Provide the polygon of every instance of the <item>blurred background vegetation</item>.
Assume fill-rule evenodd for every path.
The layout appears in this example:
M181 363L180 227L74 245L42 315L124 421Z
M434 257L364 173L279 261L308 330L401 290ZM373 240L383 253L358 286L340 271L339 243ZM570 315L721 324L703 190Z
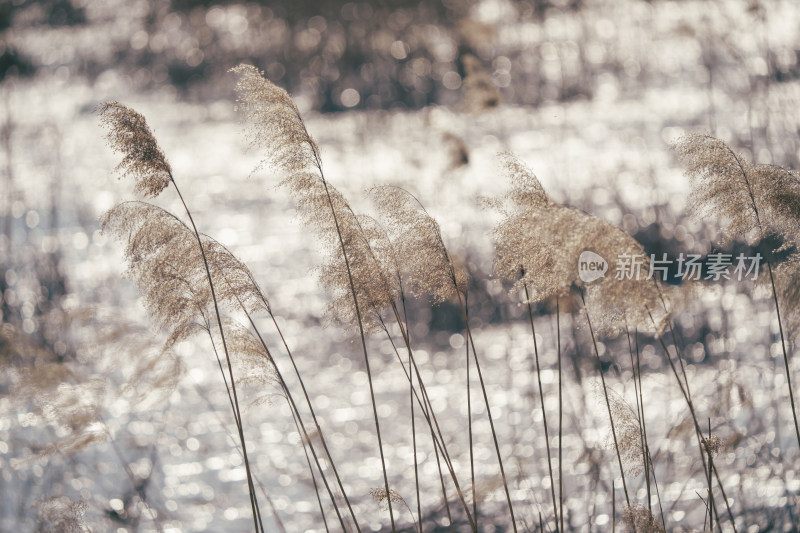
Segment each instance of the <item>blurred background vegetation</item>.
M715 84L745 95L761 84L789 82L798 76L798 43L790 34L771 31L792 2L727 1L607 0L464 0L355 2L302 0L261 3L201 0L147 0L94 2L89 0L7 0L0 8L0 77L31 76L45 72L95 80L109 70L120 70L134 87L144 91L168 85L189 98L217 97L230 83L218 83L230 67L244 61L261 67L269 78L319 110L417 108L432 104L457 104L471 88L498 93L468 104L495 106L501 100L514 104L536 105L544 102L591 98L604 89L633 95L649 86L665 86L676 83ZM768 7L773 19L767 25Z

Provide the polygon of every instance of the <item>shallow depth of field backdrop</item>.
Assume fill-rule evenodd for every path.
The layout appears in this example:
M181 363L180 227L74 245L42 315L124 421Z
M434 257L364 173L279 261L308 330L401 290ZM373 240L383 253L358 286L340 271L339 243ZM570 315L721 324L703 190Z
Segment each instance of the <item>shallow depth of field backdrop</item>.
M690 182L672 145L685 134L706 133L721 139L751 162L797 168L800 156L800 8L794 0L463 0L354 2L301 0L249 3L221 0L4 0L0 11L0 532L57 531L253 531L253 519L237 432L220 370L207 338L192 338L162 351L164 336L126 272L122 243L100 229L99 217L119 202L136 199L133 182L113 173L122 156L106 146L97 106L115 99L144 115L167 159L200 231L213 236L247 264L264 290L299 367L362 531L391 531L372 409L359 333L330 319L331 294L314 274L324 255L271 166L256 169L264 151L247 148L230 68L250 63L290 93L319 147L326 176L358 213L375 214L366 192L372 185L399 185L413 192L439 224L447 248L469 271L469 317L519 531L624 531L627 506L600 381L602 371L619 417L635 420L640 396L653 474L626 469L627 491L636 510L648 508L667 531L708 529L708 479L683 395L658 339L648 332L597 336L598 364L580 300L560 303L563 408L559 418L555 301L532 306L541 368L538 377L525 297L495 275L493 229L501 218L483 199L503 195L510 185L497 153L511 152L533 170L552 199L607 220L637 240L648 254L756 254L752 237L726 242L719 230L726 221L689 212ZM800 520L800 451L794 432L778 324L768 282L706 280L683 292L673 269L667 283L685 296L674 303L674 335L663 334L674 358L678 346L701 428L720 438L712 482L714 531L797 531ZM408 300L408 331L456 472L480 531L513 531L476 368L471 369L475 488L472 495L467 417L464 319L455 297L436 306L424 298ZM242 419L265 531L341 531L332 503L321 488L324 523L301 439L280 389L271 382L241 388ZM380 332L367 335L396 530L451 531L434 450L419 404L415 405L420 501L416 494L408 382L387 335ZM258 322L291 390L301 390L269 317ZM454 530L469 531L467 515L445 473ZM641 397L632 370L628 339L636 337L641 359ZM793 331L784 323L793 382L800 381ZM153 202L183 217L182 204L172 190ZM553 473L549 472L541 397L548 417ZM557 465L558 420L562 418L561 466ZM659 487L647 507L648 477ZM794 251L787 247L773 258L778 263ZM798 301L782 301L789 314Z

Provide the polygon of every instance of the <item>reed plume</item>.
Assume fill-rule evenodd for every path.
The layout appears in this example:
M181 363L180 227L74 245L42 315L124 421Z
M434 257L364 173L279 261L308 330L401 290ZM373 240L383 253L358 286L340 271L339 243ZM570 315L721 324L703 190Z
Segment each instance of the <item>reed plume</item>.
M64 496L59 498L53 498L43 501L37 503L38 510L37 517L39 523L36 531L40 533L91 533L91 529L86 523L83 517L86 511L88 506L85 501L72 501Z
M130 177L135 181L135 190L149 197L157 197L171 182L171 168L163 152L158 145L156 140L144 117L132 109L118 102L112 101L101 105L98 110L101 124L107 128L106 139L113 150L125 154L122 160L115 169L121 178Z
M773 234L786 241L782 248L798 244L798 230L800 226L800 174L777 166L756 164L746 161L743 156L735 152L724 142L708 135L693 134L683 137L676 142L674 147L686 166L686 173L692 184L691 204L694 210L703 215L717 215L725 219L724 234L728 238L755 236L759 241L766 262L778 324L790 402L797 442L800 447L800 430L794 396L788 350L784 332L785 317L781 316L781 305L773 266L772 251L767 247L766 239ZM798 306L797 300L786 300L784 310L790 309L789 316L795 316ZM791 297L793 289L789 288L787 293Z
M279 184L289 191L295 201L297 210L304 224L315 231L325 254L325 264L317 269L321 285L333 291L333 300L330 306L331 315L344 324L358 326L354 300L365 309L382 311L388 307L397 295L394 279L377 258L370 244L378 237L373 224L356 216L346 199L324 176L318 146L308 133L299 111L288 93L265 79L259 70L251 66L241 65L231 70L241 77L236 87L238 107L247 122L246 136L249 147L263 150L266 156L254 171L268 164L285 175ZM361 317L367 330L375 330L379 325L371 313L366 313ZM350 284L351 277L356 294L354 299Z
M788 338L796 338L800 331L800 252L794 252L775 269L775 280L777 292L779 296L779 300L784 303L784 317Z
M361 268L369 272L373 265L369 261L371 254L366 253L356 217L342 195L337 192L325 177L318 146L308 133L298 109L286 91L276 86L264 77L262 72L251 66L241 65L231 70L240 76L236 88L238 107L246 119L248 145L266 151L265 157L255 170L269 163L286 176L280 184L288 189L297 203L299 212L309 226L315 229L320 236L322 244L330 250L328 273L334 281L344 280L352 298L352 315L356 317L367 374L385 489L388 495L390 490L366 341L366 328L362 311L365 302L359 300L359 293L364 291L356 286ZM392 501L387 499L392 531L396 531Z
M381 507L388 506L389 501L396 504L402 504L408 511L414 524L414 531L421 531L420 525L418 524L411 508L402 496L396 491L392 490L388 493L382 488L374 488L369 491L370 495L374 501L378 502Z
M375 220L365 216L355 216L345 203L337 214L340 228L358 301L365 311L361 317L366 331L376 331L381 328L383 312L390 309L399 298L399 281L396 273L392 275L391 264L393 252L384 232ZM347 262L337 248L338 243L329 243L324 264L317 269L320 284L333 292L333 299L329 306L330 315L339 322L349 327L356 328L358 323L350 287ZM333 198L341 197L337 190L330 187Z
M434 303L441 303L456 295L457 291L465 294L469 277L465 268L457 263L445 247L438 223L433 219L414 195L401 188L389 185L373 187L369 193L384 220L397 257L402 259L400 266L405 284L412 295L430 297Z
M550 198L533 172L514 156L504 153L501 160L511 185L509 191L502 197L488 201L488 205L499 210L504 218L494 230L496 246L494 268L499 278L514 281L514 289L520 292L529 289L528 301L541 302L554 297L569 298L577 291L584 292L587 306L592 313L595 324L602 329L619 330L627 323L629 327L637 326L660 333L667 319L657 286L648 279L649 261L641 245L613 224L576 209L559 204ZM578 260L583 251L592 251L608 261L608 270L602 278L585 283L578 277ZM638 275L624 260L638 261ZM649 313L656 318L655 327Z
M754 232L757 239L764 239L771 235L777 235L794 243L798 242L800 222L800 173L773 165L762 165L751 163L721 140L705 134L693 134L680 138L673 147L685 165L685 172L691 181L690 205L693 211L703 217L720 217L723 221L723 243L738 237L746 237Z
M229 393L243 453L254 525L254 530L264 532L248 458L232 364L225 337L219 305L215 291L214 282L204 247L203 240L188 206L173 177L171 168L155 139L143 116L131 109L116 102L110 102L99 107L101 125L107 128L106 138L111 148L124 154L124 158L117 168L122 177L131 176L135 182L135 188L146 196L156 197L171 183L183 206L190 223L204 268L214 314L225 358L230 383L229 385L221 361L218 356L219 367L227 387L230 387ZM172 283L183 281L191 282L191 280L180 280L178 276L169 278ZM185 326L191 323L186 321L178 322ZM159 265L170 270L170 265Z
M55 438L24 462L57 454L69 456L93 445L105 443L110 437L104 422L108 398L112 397L129 405L131 410L143 413L172 393L182 373L182 365L171 351L158 345L149 333L117 319L108 317L94 309L78 309L70 310L70 316L54 333L63 339L75 338L76 360L61 361L28 336L15 336L13 342L30 364L15 371L15 384L12 389L15 403L36 415L41 422L58 429ZM13 329L9 324L0 328L0 343L9 340ZM125 382L119 383L118 377L121 372Z
M386 505L390 499L393 503L405 503L401 495L392 489L387 495L386 489L380 488L373 488L369 490L369 492L372 499L382 505Z
M214 316L212 299L202 258L192 230L173 214L157 206L143 202L132 201L120 204L105 213L101 220L102 230L125 242L124 255L128 265L127 274L141 291L147 308L156 321L168 334L165 346L169 347L199 332L206 331L213 334L218 329ZM243 308L251 313L269 309L269 302L247 266L211 237L202 235L204 250L213 277L219 280L216 292L218 302L233 311ZM247 337L236 328L232 328L230 335L236 336L228 343L247 352L252 352L252 344L243 343Z
M168 351L176 344L197 334L207 333L215 344L222 342L217 332L225 330L227 349L240 370L236 383L244 384L275 385L279 382L273 360L260 341L247 329L229 320L224 320L220 326L215 319L212 296L202 258L192 230L170 212L151 204L136 201L119 204L104 215L101 222L102 229L125 242L124 254L128 265L127 273L143 294L146 307L154 319L168 333L163 350ZM219 281L216 292L217 301L232 311L242 309L248 313L270 311L269 302L248 267L223 246L210 237L203 235L202 240L207 261L213 277Z
M234 363L239 367L238 376L238 383L243 386L247 385L252 386L261 392L266 386L278 386L280 382L274 363L270 354L252 331L234 322L229 322L225 328L227 337L228 347L232 354ZM262 403L264 398L258 398L257 402Z
M412 295L430 297L434 303L439 303L455 296L461 309L466 332L467 407L474 522L470 519L473 530L477 530L477 503L474 462L470 381L470 347L477 372L493 440L513 529L517 532L517 526L501 453L486 389L469 322L468 299L468 274L465 268L453 259L444 242L439 225L415 196L403 188L392 186L379 186L371 189L370 194L387 226L391 241L398 258L402 258L400 269Z
M27 463L34 459L53 455L60 453L68 456L96 444L106 442L109 435L101 422L106 390L106 377L98 374L83 379L66 365L54 362L38 364L34 367L22 369L19 378L19 384L14 388L15 400L21 404L32 404L37 415L46 423L60 429L60 433L65 433L38 450L34 456L23 461Z
M643 459L645 452L642 446L641 429L637 414L629 404L617 393L612 388L608 391L618 444L624 468L626 475L637 476L644 472L644 463ZM613 438L609 433L605 446L613 449L614 445Z
M658 521L648 508L637 505L627 506L623 512L623 522L626 527L626 531L634 533L665 533L665 528Z
M430 431L440 477L444 502L448 517L452 523L439 456L441 452L469 521L473 523L473 517L467 506L452 465L444 439L441 433L436 416L427 394L427 390L414 357L409 333L404 284L405 273L402 267L406 262L401 260L398 251L387 230L378 220L362 214L358 219L365 240L375 261L381 265L381 269L368 284L377 285L392 293L392 298L387 301L373 298L371 318L376 321L386 334L394 347L394 342L383 318L381 305L385 304L390 307L401 333L408 355L408 368L402 367L409 381L411 405L412 431L412 444L416 451L416 435L414 417L414 399L419 402ZM417 498L418 516L422 516L418 482L418 469L415 450L415 479L417 487ZM414 376L418 381L421 398L414 386ZM399 353L395 349L398 360L402 364ZM369 317L364 322L369 323Z
M318 146L306 129L297 106L287 92L265 78L260 70L252 66L242 64L230 70L240 77L236 86L237 100L237 108L243 115L248 126L245 131L247 143L250 148L263 151L265 157L253 171L254 173L268 164L291 176L302 171L321 165Z
M120 204L105 213L101 220L101 229L124 242L124 255L128 266L127 275L143 293L145 305L156 322L169 333L169 343L175 343L196 332L198 325L209 329L213 320L212 299L201 255L191 229L173 214L157 206L143 202L134 201Z
M500 158L511 183L510 191L500 198L489 200L488 204L501 212L503 218L494 231L496 246L494 265L498 276L514 282L514 289L523 294L526 303L539 302L551 298L571 298L576 292L580 297L589 327L611 427L611 434L619 465L626 501L630 505L625 475L633 462L623 459L623 453L640 441L638 422L635 432L617 430L613 403L606 384L595 336L595 328L610 331L620 331L631 326L654 330L659 337L668 320L668 309L656 279L648 280L649 262L641 245L626 233L607 222L576 209L559 204L550 198L533 172L513 155L503 154ZM579 258L588 250L605 259L608 269L602 277L585 281L579 275ZM532 311L529 307L531 326L534 327ZM551 496L556 507L554 490ZM640 448L637 460L642 457Z

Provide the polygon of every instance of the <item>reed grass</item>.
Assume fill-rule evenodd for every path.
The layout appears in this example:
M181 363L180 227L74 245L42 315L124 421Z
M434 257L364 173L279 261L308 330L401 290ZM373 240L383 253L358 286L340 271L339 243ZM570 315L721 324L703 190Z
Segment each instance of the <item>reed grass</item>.
M251 459L259 444L247 436L243 395L256 392L256 403L273 392L287 401L293 429L299 434L321 529L360 532L366 520L356 502L374 499L393 532L434 530L441 522L454 533L464 526L477 533L493 526L512 530L573 531L570 490L589 479L589 492L599 492L602 472L610 472L611 528L642 533L664 532L677 527L665 506L656 474L665 462L650 446L667 446L649 431L645 411L652 399L644 384L640 337L660 346L686 408L684 426L692 431L701 457L693 456L694 477L702 472L703 529L736 532L747 512L729 501L720 471L728 466L717 457L724 443L712 430L703 402L693 398L686 358L673 323L680 309L665 283L607 275L603 280L583 281L575 272L580 253L590 250L604 257L645 254L642 245L611 223L552 199L530 169L509 153L500 157L510 188L504 196L485 202L502 216L494 231L496 276L510 287L511 299L524 307L532 341L531 359L541 411L546 465L544 511L535 490L530 502L506 475L508 442L499 426L507 421L493 415L494 397L476 341L472 284L475 273L448 248L440 226L414 194L397 186L381 185L367 191L379 216L358 215L323 170L321 152L291 97L251 66L238 66L237 95L249 145L264 154L254 173L269 167L280 175L280 186L289 192L306 227L315 233L326 256L317 270L319 284L330 293L329 322L356 336L367 379L376 448L383 484L366 494L350 495L335 457L346 454L323 434L325 412L319 412L298 361L310 355L294 351L254 273L228 249L202 231L175 179L175 173L142 115L115 101L98 108L110 147L123 155L115 173L132 181L138 194L154 200L172 187L183 210L180 217L149 202L124 202L103 215L102 228L122 240L128 275L142 292L146 306L165 337L159 358L195 335L205 335L231 408L228 421L245 469L253 529L258 533L268 529L260 501L270 504L277 529L286 530ZM790 340L798 323L797 231L800 220L800 180L793 170L749 163L719 139L693 134L675 144L693 183L692 201L696 212L722 220L728 239L754 237L766 260L770 293L775 310L797 442L800 436L792 386ZM429 339L412 339L414 311L427 304L449 304L460 315L465 351L454 365L467 379L455 389L467 414L455 435L445 433L414 350ZM565 425L565 384L570 382L562 364L569 351L562 339L562 314L570 315L576 354L579 321L588 333L593 368L597 370L614 458L609 460L585 444L586 473L574 474L565 463L564 431L582 434L578 415ZM137 479L107 426L102 435L89 429L104 417L97 405L79 401L78 393L98 385L97 381L68 389L63 365L35 368L18 389L58 415L75 433L54 448L66 455L100 442L110 441L133 488ZM413 473L413 502L399 492L401 472L389 469L379 407L383 392L376 387L373 339L387 340L407 382L407 427ZM53 499L40 505L40 516L64 530L83 531L83 504ZM557 431L544 386L545 360L554 345L557 381ZM616 359L629 361L634 402L615 391L611 368L621 368ZM492 447L497 465L497 480L481 475L479 450ZM554 315L553 345L540 342L536 324L541 315ZM436 507L422 488L427 472L434 472L442 503ZM157 507L142 489L137 494L157 530L163 530ZM492 498L483 496L502 487L504 517L488 515ZM475 402L483 400L489 435L476 432ZM277 361L279 352L291 364L292 379L287 381ZM606 354L601 349L602 338L618 340ZM0 340L12 339L17 333L3 326ZM269 325L272 336L262 333L258 316ZM617 502L617 471L625 501ZM430 444L419 438L418 431L430 433ZM153 387L168 389L166 380ZM435 470L424 468L435 459Z

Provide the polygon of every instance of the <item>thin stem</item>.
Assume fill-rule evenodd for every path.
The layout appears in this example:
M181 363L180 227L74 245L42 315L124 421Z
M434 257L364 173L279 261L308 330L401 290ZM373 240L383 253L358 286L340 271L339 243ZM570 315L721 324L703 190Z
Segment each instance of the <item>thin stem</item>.
M369 362L362 317L359 305L349 259L331 194L323 171L321 158L316 146L308 132L304 121L297 110L296 118L303 128L308 145L314 158L314 164L318 171L320 179L325 191L345 264L351 293L353 300L368 379L374 420L375 422L385 490L387 495L387 501L393 533L396 533L392 504L390 496L391 494L389 486L379 422L371 372Z
M267 493L263 483L256 477L254 477L255 482L257 483L262 494L270 506L276 523L281 531L281 532L286 533L285 528L279 516L272 500ZM196 384L194 384L194 388L197 393L203 400L209 408L209 410L214 416L221 426L225 427L225 422L216 410L216 409L203 390ZM234 446L240 457L242 457L241 450L237 442L237 438L233 436L227 428L225 430L226 434Z
M737 155L726 145L725 145L728 150L736 161L746 185L748 194L750 199L759 232L762 249L764 253L768 268L773 299L775 306L786 373L794 425L798 446L800 446L800 427L798 420L791 380L791 375L788 352L781 318L780 309L769 252L765 244L765 232L762 225L752 186L742 163Z
M695 412L693 403L688 393L688 380L685 389L668 349L662 337L658 335L658 339L667 357L668 362L677 381L684 398L689 408L691 417L693 422L702 465L705 472L706 462L705 454L702 443L702 432ZM734 518L721 480L716 465L714 465L713 470L719 485L722 496L725 503L729 518L735 533L737 532ZM655 322L650 312L648 311L649 316L655 327Z
M635 367L636 378L635 381L638 380L639 402L641 406L642 426L642 434L644 441L644 448L649 468L647 472L648 486L648 490L650 487L649 480L652 473L653 484L655 488L663 529L666 529L665 517L653 463L650 453L644 414L643 392L641 366L639 346L638 327L635 331L636 369Z
M651 506L651 490L649 461L644 436L644 430L643 395L636 378L636 366L634 362L633 347L630 336L627 320L625 326L627 340L629 345L629 350L636 402L637 416L639 427L640 444L642 452L643 469L645 476L647 499L647 509L650 510Z
M707 471L708 497L710 503L709 508L709 530L713 530L713 512L714 508L712 496L712 481L713 463L713 459L711 451L707 444L706 448L706 452L708 456L708 460L709 466ZM711 438L711 421L709 417L708 422L708 437Z
M479 362L477 357L469 323L468 309L465 303L467 295L465 291L463 300L453 262L445 245L437 224L434 222L436 229L435 234L442 254L449 270L448 274L453 287L454 291L457 296L464 320L467 337L467 341L471 346L487 411L502 478L512 522L513 530L517 533L517 527L505 473L499 448L498 440L496 434L486 391ZM414 195L407 191L404 192L415 201L425 215L432 220L432 218L423 205ZM470 519L473 529L477 530L472 520Z
M581 298L584 305L583 309L585 314L590 332L599 373L600 375L605 400L608 412L615 449L618 460L626 502L630 508L630 501L627 488L621 456L620 452L608 393L596 340L593 328L585 301L583 291L581 291Z
M231 390L233 394L236 416L240 422L237 426L245 465L255 530L264 532L263 524L260 519L257 498L254 488L249 460L247 452L240 409L231 360L227 346L216 294L208 262L199 232L188 207L171 173L170 178L188 216L198 243L206 272L211 293L218 325L231 381Z
M310 397L294 357L271 309L268 308L268 313L274 325L284 347L287 353L305 398L310 413L324 450L328 459L336 481L344 499L356 529L360 533L361 530L350 502L337 469L323 432L310 399Z
M667 320L672 337L677 357L680 363L685 385L685 391L668 349L661 335L657 337L667 357L668 361L690 411L695 430L695 434L698 444L702 464L705 470L705 455L703 451L702 440L702 431L695 413L688 380L685 370L683 360L678 349L677 338L671 320ZM738 533L734 517L728 501L726 493L718 472L716 465L714 465L713 470L719 486L734 533ZM654 277L653 282L658 294L665 313L669 313L664 296L659 285ZM658 330L656 323L650 311L648 309L648 315L655 329ZM735 154L731 152L739 164L741 169L741 164ZM743 167L741 172L745 173Z
M410 336L406 328L403 338L407 341L408 357L408 373L411 379L409 381L410 393L410 406L412 426L412 441L414 449L415 477L415 483L419 531L422 533L422 517L418 465L414 402L415 392L413 382L413 375L411 372L413 361L413 353L410 347ZM402 279L398 270L397 278L400 294L401 305L403 310L404 324L408 324L407 308L406 307ZM440 480L443 486L443 475L439 461L438 452L434 445L434 450L437 456L437 463ZM444 499L448 514L450 518L449 507L445 491L443 489ZM453 527L451 518L450 520L451 529ZM403 332L402 323L400 324Z
M447 466L458 495L472 529L475 529L472 515L466 502L451 461L448 450L445 444L444 437L439 424L424 382L410 346L410 339L407 329L403 326L403 322L400 318L399 312L393 301L391 306L396 320L407 348L412 355L411 359L424 402L420 400L418 395L416 394L418 401L422 407L433 436L433 431L432 422L436 427L436 432L438 435L438 439L434 438L434 441L437 445Z
M441 469L439 452L444 460L472 530L474 522L454 470L446 447L444 443L444 438L440 428L429 397L413 354L411 359L422 395L421 399L415 388L413 393L422 410L426 421L430 430L440 474L443 495L448 516L452 528L453 524ZM411 380L411 369L406 370L404 366L392 338L384 324L384 328L395 352L396 356L402 367L407 379ZM410 346L407 335L401 326L401 332L407 347L410 351Z
M464 301L456 284L456 293L462 310L468 341L472 347L473 357L478 375L480 384L489 422L502 479L513 528L515 533L518 531L506 475L504 468L498 440L490 405L482 373L469 323L468 314Z
M318 485L312 464L308 452L306 439L303 437L303 433L300 428L299 420L293 409L292 411L292 418L302 442L304 453L311 476L316 497L325 528L326 532L330 533L330 531L325 514L324 508L321 499ZM344 526L342 522L343 529L344 531Z
M556 298L556 322L557 344L558 376L558 380L559 386L558 391L559 413L558 456L559 480L559 502L560 532L564 532L564 506L563 481L564 477L563 472L563 460L562 456L563 448L562 444L563 430L563 399L562 394L563 390L562 383L562 371L560 323L560 303L558 295Z
M302 430L301 438L305 439L308 444L314 458L316 465L333 505L341 526L345 532L346 529L343 518L340 512L334 496L320 463L317 454L294 399L284 379L282 374L276 364L267 345L255 324L249 312L245 307L237 295L236 298L254 330L257 337L274 368L281 387L290 405L291 410L299 423L299 430ZM318 430L320 435L322 435L321 430Z
M765 253L773 298L775 305L776 312L779 328L783 357L786 373L787 381L795 431L799 447L800 445L800 425L798 425L798 421L792 384L788 353L782 322L779 303L775 283L774 276L769 253L762 239L762 249Z
M470 471L471 477L471 491L473 503L474 531L478 531L478 517L476 486L474 462L474 447L472 421L471 394L470 371L470 355L469 342L465 342L466 354L466 388L467 408L468 412L467 416L468 424L469 448Z
M286 351L300 385L319 437L339 488L347 506L357 532L361 531L356 517L340 477L333 457L329 449L322 429L319 423L304 380L300 372L293 354L272 310L270 303L264 295L257 282L253 277L251 272L247 270L248 279L257 289L257 296L270 318L281 340L283 346ZM238 303L248 319L266 352L270 352L259 330L252 319L250 312L239 297L234 291ZM300 416L292 395L273 358L272 363L275 368L287 397L297 417ZM322 478L327 481L318 461L313 445L308 441ZM337 505L331 494L332 502L338 513ZM230 282L223 272L224 279L230 286ZM305 431L305 426L300 417L300 423ZM217 242L219 246L225 249L223 245Z
M556 532L560 531L559 524L559 516L558 507L556 501L554 476L553 471L550 444L549 433L545 405L545 401L541 377L541 369L532 308L527 283L523 283L530 325L533 339L536 370L545 435L548 466L550 481L550 489L556 526Z
M419 531L422 533L421 524L422 516L419 477L419 465L417 451L416 426L415 421L414 396L413 374L410 374L409 394L412 440L414 467L414 474L416 498L417 510L417 514L419 518ZM408 366L410 370L412 364L410 351L409 353L408 358Z
M146 495L141 484L136 482L135 476L129 464L123 457L119 448L113 438L105 421L101 419L103 428L109 439L110 444L132 486L142 503L148 511L150 515L154 525L159 533L163 533L164 531L156 512L151 506L147 500Z
M327 197L344 260L355 310L368 380L374 420L375 424L385 488L387 496L387 501L391 524L392 532L397 533L394 518L387 472L376 402L373 383L365 337L363 322L349 259L336 212L327 183L322 173L321 165L315 150L315 155L321 178Z

